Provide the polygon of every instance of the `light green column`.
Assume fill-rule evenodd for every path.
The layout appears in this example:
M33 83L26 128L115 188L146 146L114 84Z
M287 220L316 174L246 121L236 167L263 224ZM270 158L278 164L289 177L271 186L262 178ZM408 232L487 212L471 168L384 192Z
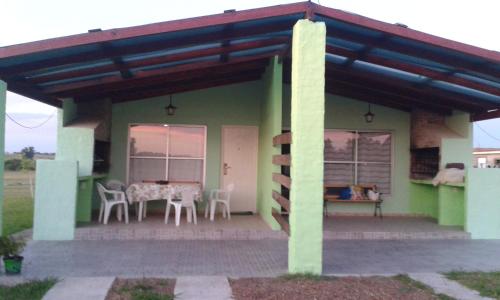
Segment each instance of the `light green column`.
M36 173L37 183L35 187L35 201L33 235L33 240L72 240L74 236L76 222L75 220L77 197L77 183L78 163L75 161L53 160L37 160L36 169Z
M77 107L72 99L65 99L63 103L63 109L58 111L57 149L56 154L56 160L65 160L69 161L73 160L78 162L78 176L88 176L92 174L94 154L94 145L95 141L94 136L94 129L92 128L77 127L69 125L77 116Z
M292 134L291 157L291 176L292 184L290 194L291 206L288 269L290 273L307 273L322 274L323 206L324 131L325 83L325 55L326 29L324 23L316 23L306 20L300 20L295 25L293 31L292 51L291 106L291 130Z
M438 224L448 226L463 226L465 218L464 187L460 186L439 185L438 189L439 201L439 210Z
M473 239L500 239L500 202L499 198L500 192L500 169L496 168L469 168L466 175L466 180L465 195L466 199L465 212L465 230L470 233Z
M270 225L273 230L279 230L280 226L272 216L272 207L279 209L279 206L272 197L272 190L280 191L280 185L272 181L272 173L280 173L280 166L272 164L272 156L281 154L280 147L273 147L272 138L277 135L281 134L282 126L282 64L278 63L278 57L274 57L267 69L263 77L264 87L264 96L261 105L261 117L259 129L259 133L258 192L258 199L257 206L259 213L264 220Z
M3 214L4 192L4 165L5 143L5 120L6 102L7 84L0 80L0 181L1 179L0 188L0 236L2 235L3 229Z

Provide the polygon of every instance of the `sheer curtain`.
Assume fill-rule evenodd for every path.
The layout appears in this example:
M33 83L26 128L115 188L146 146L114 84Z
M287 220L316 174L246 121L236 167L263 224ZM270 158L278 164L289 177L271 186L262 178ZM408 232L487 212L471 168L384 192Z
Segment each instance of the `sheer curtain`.
M141 182L145 180L191 181L203 183L204 177L206 133L206 128L202 126L138 125L134 125L130 127L129 138L129 183Z
M391 190L392 148L392 134L389 132L369 132L357 131L325 130L324 171L324 181L328 184L376 184L379 189L382 193L390 194Z

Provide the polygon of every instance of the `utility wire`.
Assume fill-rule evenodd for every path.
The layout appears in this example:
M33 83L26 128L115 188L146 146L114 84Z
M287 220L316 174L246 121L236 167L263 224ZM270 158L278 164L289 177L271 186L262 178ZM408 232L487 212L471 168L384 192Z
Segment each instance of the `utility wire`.
M21 123L17 121L11 116L6 112L5 115L6 113L7 118L11 120L12 122L21 127L28 129L35 129L40 127L47 123L55 114L55 112L54 112L45 120L39 124L34 126L28 126Z
M498 138L492 135L484 129L478 124L476 123L475 125L483 132L488 136L493 139L500 142L500 138Z

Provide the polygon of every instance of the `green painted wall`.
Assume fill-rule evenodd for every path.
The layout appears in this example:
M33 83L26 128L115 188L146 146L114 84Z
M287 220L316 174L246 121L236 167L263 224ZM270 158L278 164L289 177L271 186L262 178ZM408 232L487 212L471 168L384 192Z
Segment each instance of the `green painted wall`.
M58 111L58 120L57 143L56 160L78 161L78 176L88 176L92 174L94 154L94 129L66 126L70 122L75 118L77 113L76 106L70 98L63 101L63 109Z
M4 164L5 142L5 121L6 99L7 87L6 83L0 80L0 181L0 237L2 233L3 223L3 214L4 192Z
M35 189L35 193L33 237L34 240L72 240L74 237L76 208L77 188L77 181L78 165L76 161L53 160L37 160L36 173L37 183Z
M174 105L178 107L175 116L167 116L164 109L168 104L168 96L159 97L112 105L111 142L111 166L109 179L114 178L126 182L127 148L128 125L132 123L158 123L207 125L207 147L206 180L205 193L211 189L219 187L221 160L220 152L221 144L221 125L248 125L259 126L261 121L260 117L263 85L261 80L253 82L243 83L178 94L173 97Z
M264 89L264 95L261 107L261 117L259 131L259 150L258 177L257 208L262 218L275 230L281 229L279 225L272 216L272 209L273 207L279 210L279 206L271 196L273 190L280 191L280 185L272 181L272 173L280 173L280 166L272 164L272 156L281 154L280 147L273 147L272 138L281 133L282 127L282 64L278 63L278 58L274 57L271 61L263 77Z
M463 187L444 185L439 185L438 188L439 208L438 209L439 214L438 219L438 223L441 225L445 225L464 226L465 218L465 200L464 189Z
M467 170L466 181L466 209L465 227L466 231L470 233L473 239L500 239L500 169L479 169L471 168Z
M292 52L291 101L291 130L292 134L291 155L291 174L292 186L290 192L291 209L289 218L290 228L290 234L288 248L288 270L292 273L311 273L322 274L323 208L323 166L324 148L325 84L325 58L326 28L324 23L316 23L306 20L298 20L293 29Z
M383 209L384 213L403 214L409 213L410 200L409 198L410 184L409 180L410 166L410 114L402 111L389 108L384 106L372 105L372 111L375 115L373 123L366 123L363 115L368 111L368 103L330 94L326 94L325 113L325 128L330 129L371 130L388 130L392 132L393 152L393 167L391 176L392 182L392 191L391 195L383 195L384 199ZM370 214L374 213L372 205L332 204L329 207L329 212ZM284 95L284 111L283 115L284 127L289 127L290 122L289 115L290 107L289 86L285 86Z
M422 183L418 181L412 181L410 185L410 214L429 216L436 219L438 218L439 201L438 188L434 187L430 182Z

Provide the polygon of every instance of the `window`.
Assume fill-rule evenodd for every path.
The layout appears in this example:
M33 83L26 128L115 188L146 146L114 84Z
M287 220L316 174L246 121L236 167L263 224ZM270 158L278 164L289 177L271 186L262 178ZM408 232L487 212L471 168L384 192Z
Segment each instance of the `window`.
M129 183L140 182L144 180L192 181L197 182L204 183L205 167L206 128L202 126L153 125L132 125L129 130Z
M333 130L325 130L324 171L324 182L330 184L376 184L379 189L382 193L390 194L391 190L392 146L392 134L388 132L351 131Z

